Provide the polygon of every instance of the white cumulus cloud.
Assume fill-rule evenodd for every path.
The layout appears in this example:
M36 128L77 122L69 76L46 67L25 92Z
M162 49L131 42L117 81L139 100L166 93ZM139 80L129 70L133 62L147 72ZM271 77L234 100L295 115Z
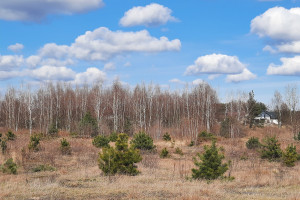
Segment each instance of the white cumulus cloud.
M295 41L282 44L276 46L278 49L278 51L288 53L300 53L300 39L299 41ZM300 35L300 30L299 33Z
M257 76L251 72L247 69L245 68L242 73L238 74L227 75L226 80L228 82L236 82L236 83L238 82L250 80L255 79Z
M39 55L43 57L56 58L60 58L64 57L69 56L70 51L70 47L66 45L58 45L54 43L47 43L49 44L45 44L39 51Z
M17 77L23 76L24 74L24 72L22 71L0 71L0 80L5 80Z
M90 68L85 72L77 74L66 66L71 66L76 63L81 62L107 61L114 56L123 55L135 52L146 53L154 53L166 51L179 51L181 47L181 43L179 39L170 40L166 37L162 37L158 38L151 36L147 30L145 30L134 32L112 31L105 27L101 27L92 31L88 31L84 34L77 37L73 43L69 45L60 45L53 43L49 43L40 48L36 55L32 55L24 59L23 56L11 55L0 56L0 71L11 71L18 67L23 67L28 69L32 73L27 75L38 80L71 80L74 75L74 82L79 83L88 82L99 78L89 78L88 75L94 77L95 74L102 79L105 77L105 73L95 68ZM113 70L115 67L113 63L107 62L104 68L106 70ZM128 61L124 66L129 66L131 65ZM89 72L96 72L94 74Z
M11 71L21 66L24 62L23 56L11 55L0 55L0 71Z
M193 86L194 85L198 85L206 82L203 81L205 80L200 79L196 79L192 81Z
M176 78L169 80L170 83L176 83L181 84L185 84L185 82L180 80Z
M286 58L284 57L280 59L282 63L282 65L276 65L272 63L269 66L267 70L267 74L270 75L287 75L300 76L300 56L296 56L291 58Z
M74 60L73 60L69 58L70 59L61 60L53 58L49 58L47 59L43 59L40 64L43 65L49 65L58 67L61 66L73 65L75 63Z
M86 60L107 60L112 57L121 54L133 52L151 52L172 51L176 51L180 50L181 46L180 40L176 39L171 41L164 37L156 38L151 36L148 31L144 30L136 32L112 31L105 27L101 27L92 31L88 31L83 35L79 36L71 46L71 51L74 56L79 59Z
M26 58L26 63L29 68L33 68L37 67L40 63L42 58L41 57L36 55L31 55L33 56L28 56L30 57Z
M275 7L269 9L261 15L253 19L251 23L251 31L257 34L262 37L265 36L273 39L272 44L265 46L263 50L268 51L275 53L280 52L285 53L300 54L300 7L297 7L288 9L281 7ZM268 66L267 73L269 75L283 75L300 76L300 56L294 56L296 57L288 58L284 57L280 59L283 65L276 65L272 63Z
M127 11L124 15L120 20L120 24L123 26L127 27L134 26L143 25L148 27L161 25L165 24L169 21L176 21L176 18L171 15L172 11L172 10L162 5L155 3L153 3L146 6L140 6L134 7Z
M187 75L191 75L210 74L237 74L242 72L246 67L243 63L239 61L238 57L234 56L230 56L221 54L209 54L211 55L207 55L199 57L198 58L194 63L195 64L190 66L186 69L185 74Z
M133 52L149 52L176 51L180 50L181 46L180 40L176 39L170 41L165 37L156 38L151 36L147 30L135 32L112 31L105 27L101 27L92 31L88 31L83 35L78 36L73 44L69 46L65 45L58 45L54 43L45 44L44 47L40 49L39 54L44 57L55 58L66 58L71 57L76 58L81 60L92 61L96 61L98 60L105 61L117 55Z
M272 47L273 46L267 45L263 48L263 51L269 51L271 53L277 53L277 50Z
M0 19L8 20L13 21L40 21L44 19L47 15L54 14L65 14L69 15L78 13L82 13L99 8L103 6L103 0L0 0Z
M300 28L300 7L288 9L281 7L275 7L268 10L264 13L262 15L258 16L252 20L251 25L251 31L257 34L262 37L265 36L270 38L273 40L270 45L265 46L263 50L268 51L272 53L282 52L283 53L300 53L300 36L299 32Z
M22 50L24 47L24 45L19 43L16 43L16 44L8 46L8 49L14 52L18 52Z
M299 32L300 28L300 7L288 9L281 7L275 7L269 9L261 15L254 18L251 22L251 32L257 34L262 37L267 36L273 39L287 41L291 41L300 40L300 36Z
M42 81L47 81L51 80L60 81L69 81L74 79L76 74L73 70L68 68L64 66L61 67L49 66L46 65L39 68L35 69L30 72L30 76L35 79Z
M26 63L27 67L31 68L35 68L39 66L46 66L44 65L57 67L64 66L72 65L76 62L73 59L69 58L64 59L52 58L46 57L46 58L39 55L33 55L26 58Z
M103 82L106 78L106 73L94 67L90 68L89 68L84 72L76 74L75 81L74 79L73 84L77 85L88 84L92 84L96 82Z

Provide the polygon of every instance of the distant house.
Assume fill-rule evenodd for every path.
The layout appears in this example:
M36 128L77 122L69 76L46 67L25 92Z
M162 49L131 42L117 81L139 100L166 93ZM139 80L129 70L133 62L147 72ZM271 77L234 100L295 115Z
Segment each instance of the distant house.
M264 111L261 113L256 117L253 119L261 121L262 120L266 123L270 124L274 124L278 125L279 121L278 123L278 119L276 114L277 113L273 112Z

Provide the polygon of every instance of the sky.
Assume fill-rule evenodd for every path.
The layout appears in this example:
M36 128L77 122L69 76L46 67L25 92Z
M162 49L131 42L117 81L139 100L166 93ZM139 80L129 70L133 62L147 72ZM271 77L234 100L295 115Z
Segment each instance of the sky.
M187 84L192 86L204 81L210 84L218 93L221 101L226 101L227 94L237 91L249 92L254 89L255 98L259 101L269 104L276 89L284 94L285 87L290 84L300 84L300 0L191 0L183 2L174 0L155 1L135 0L1 0L0 5L0 92L4 93L6 88L11 86L18 87L22 84L29 84L37 86L48 81L63 81L74 85L91 84L100 81L109 86L115 79L119 79L123 84L132 87L139 83L158 84L165 88L176 90L184 89Z

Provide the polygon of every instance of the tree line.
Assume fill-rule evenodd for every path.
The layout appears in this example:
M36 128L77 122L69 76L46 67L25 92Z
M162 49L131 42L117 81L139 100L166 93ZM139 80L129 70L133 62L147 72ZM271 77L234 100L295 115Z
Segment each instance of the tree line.
M136 132L143 131L147 132L155 138L160 138L166 130L172 130L172 134L181 137L196 138L197 134L204 130L219 134L220 122L230 119L229 130L229 137L235 137L239 135L239 126L242 124L251 124L252 117L256 114L253 110L260 105L260 110L267 109L265 105L254 100L254 93L245 93L239 92L235 94L228 95L227 103L220 103L216 91L208 84L204 82L192 87L187 86L181 91L163 90L160 86L151 84L150 85L138 84L132 89L116 80L110 87L104 87L102 83L96 83L92 86L86 85L73 87L72 85L60 82L54 83L46 83L42 85L37 89L33 89L29 86L23 86L18 89L10 86L0 98L0 126L17 131L20 129L28 129L30 133L35 132L39 132L45 134L49 134L49 129L54 127L58 129L70 132L78 132L80 123L88 113L94 118L97 126L97 130L99 134L109 134L113 132L122 132L131 135ZM299 99L296 86L287 86L285 98L283 98L279 92L275 92L273 100L272 109L277 112L282 122L292 125L295 132L299 130L297 114L298 109Z

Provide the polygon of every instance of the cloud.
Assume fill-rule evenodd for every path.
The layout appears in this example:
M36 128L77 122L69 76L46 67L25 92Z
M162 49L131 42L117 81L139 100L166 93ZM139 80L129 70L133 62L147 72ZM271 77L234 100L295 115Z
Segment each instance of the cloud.
M271 53L277 53L277 50L272 47L273 46L267 45L263 48L263 51L269 51Z
M49 66L45 65L47 66L43 66L37 69L32 70L30 73L30 75L31 77L40 81L47 81L51 80L60 81L69 81L74 79L76 74L73 70L63 66L61 67Z
M79 36L71 46L70 49L72 53L76 58L84 60L107 60L114 56L126 53L135 52L149 52L151 53L165 51L176 51L180 50L181 46L181 42L177 39L170 41L165 37L156 38L151 36L148 31L144 30L136 32L126 32L118 31L114 32L105 27L101 27L92 31L88 31L83 35Z
M17 77L23 76L24 73L19 71L0 71L0 80L5 80Z
M288 9L281 7L275 7L268 10L264 13L262 15L258 16L252 20L251 25L251 32L255 33L262 37L266 36L272 39L272 45L266 45L263 50L272 53L279 53L277 52L286 53L300 53L300 35L298 30L300 30L300 7Z
M32 55L33 56L29 56L26 60L26 63L29 68L33 68L37 67L40 63L42 58L40 56Z
M63 58L72 57L83 60L90 61L106 61L114 56L132 52L147 52L152 53L166 51L176 51L180 50L181 46L181 42L177 39L170 41L165 37L156 38L151 36L148 31L144 30L136 32L128 32L118 31L114 32L105 27L101 27L92 31L88 31L83 35L78 36L74 43L69 46L65 45L59 45L52 43L47 44L42 48L40 49L39 54L44 57L57 58Z
M230 56L221 54L209 54L211 55L207 55L199 57L198 58L195 62L194 65L189 66L185 71L185 75L192 75L211 74L236 74L241 73L246 66L242 63L239 61L238 57L234 56Z
M237 82L235 83L248 80L256 79L254 78L258 77L247 69L245 68L242 73L239 74L227 75L226 80L226 82Z
M11 71L15 69L16 68L20 67L23 63L24 61L23 56L11 55L0 55L0 71Z
M266 36L273 39L272 46L270 45L265 46L263 50L265 51L269 51L272 53L278 53L276 52L299 54L300 52L300 36L299 32L300 28L300 7L288 9L281 7L275 7L269 9L261 15L253 19L251 23L251 32L255 33L262 37ZM268 66L267 73L269 75L281 75L300 76L300 56L294 56L296 57L288 58L284 57L280 59L282 63L281 65L276 65L272 63Z
M96 68L92 67L93 68L89 68L84 72L76 74L75 80L72 83L76 85L88 84L92 84L96 82L104 82L102 81L106 80L106 73Z
M47 58L49 59L44 59L39 63L42 65L49 65L58 67L61 66L72 65L76 62L75 61L69 58L70 59L61 60L53 58Z
M180 80L176 78L174 79L169 80L170 83L185 84L185 82Z
M115 70L116 67L114 63L112 62L108 62L110 63L106 63L104 66L104 70L107 71Z
M16 43L16 44L8 46L8 50L10 50L16 53L17 52L21 51L24 47L24 45L19 43Z
M192 82L193 85L198 85L206 82L201 79L196 79L193 81Z
M284 57L280 59L282 63L282 65L276 65L272 63L269 66L267 70L267 74L270 75L287 75L300 76L300 56L296 56L291 58L286 58Z
M158 26L161 25L165 24L169 21L177 21L175 17L171 16L172 10L162 5L156 3L152 3L144 7L140 6L131 8L132 9L128 10L120 20L120 24L125 27L136 26L142 25L148 27Z
M165 37L158 38L151 36L147 30L145 30L134 32L112 31L105 27L101 27L92 31L88 31L84 34L77 37L73 43L69 45L60 45L53 43L49 43L40 48L36 55L32 55L24 59L22 56L14 55L10 55L0 56L0 71L11 71L18 67L23 67L32 72L29 76L38 80L70 80L74 76L76 80L76 84L92 80L92 78L88 78L86 74L93 76L95 75L88 72L92 71L102 77L105 77L105 73L95 68L89 68L89 71L83 72L75 76L73 71L69 68L65 67L80 62L107 61L114 56L123 55L134 52L147 53L154 53L166 51L178 51L181 47L181 43L179 39L170 40ZM115 67L113 63L108 62L105 67L105 70L111 70ZM131 65L128 62L126 66Z
M32 56L28 56L30 57L26 58L26 62L27 67L31 68L35 68L39 66L45 66L45 65L57 67L62 66L72 65L76 62L70 58L65 59L63 60L55 58L43 58L42 56L38 55L34 55Z
M43 57L56 58L60 58L69 56L70 51L70 47L66 45L58 45L54 43L49 43L45 45L39 50L39 55Z
M273 39L285 41L291 41L300 40L300 36L299 32L300 28L300 8L296 8L286 9L282 7L275 7L269 9L261 15L254 18L251 22L251 32L257 34L261 37L267 36Z
M106 76L105 72L93 67L89 68L87 68L85 72L81 72L77 73L75 72L71 69L64 66L59 67L53 66L48 66L46 65L39 68L31 70L27 70L26 73L20 74L20 76L25 76L27 75L38 81L44 82L47 81L64 81L70 83L74 85L93 84L93 83L101 81L102 82L106 80ZM16 76L16 74L15 74L9 78ZM0 74L0 78L1 80L1 76Z
M45 0L2 0L0 2L0 19L12 21L31 21L38 22L44 19L47 15L56 14L64 14L68 15L87 12L87 11L94 10L103 6L103 1L101 0Z
M287 43L281 44L276 46L278 49L278 51L286 53L300 53L300 39L299 41L295 41Z

